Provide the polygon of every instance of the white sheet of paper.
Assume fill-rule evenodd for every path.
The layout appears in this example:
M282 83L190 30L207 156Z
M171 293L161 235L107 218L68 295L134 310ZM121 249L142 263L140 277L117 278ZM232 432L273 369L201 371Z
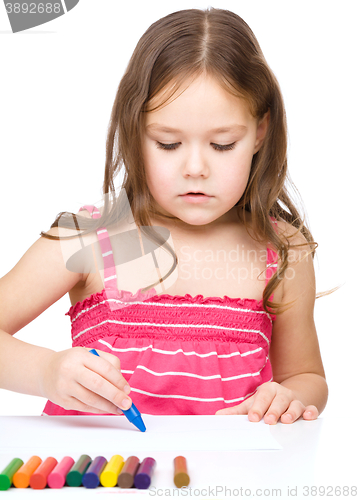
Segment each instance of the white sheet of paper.
M277 450L282 448L271 434L269 427L262 421L258 423L250 423L247 416L218 416L214 415L196 416L162 416L142 415L147 430L143 433L139 431L122 416L102 416L98 417L84 416L2 417L0 432L0 453L5 453L26 450L36 453L48 451L54 453L54 449L68 453L86 453L87 448L103 450L107 446L112 446L117 443L122 452L133 453L155 451L225 451L248 450Z

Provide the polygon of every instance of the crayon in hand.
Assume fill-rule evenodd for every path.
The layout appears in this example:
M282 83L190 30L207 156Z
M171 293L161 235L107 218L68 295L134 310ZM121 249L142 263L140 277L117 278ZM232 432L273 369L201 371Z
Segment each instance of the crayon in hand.
M134 404L133 402L131 406L128 410L121 410L127 419L134 425L142 432L146 432L146 428L141 415L139 411ZM97 356L99 356L99 355L95 349L91 349L89 352Z

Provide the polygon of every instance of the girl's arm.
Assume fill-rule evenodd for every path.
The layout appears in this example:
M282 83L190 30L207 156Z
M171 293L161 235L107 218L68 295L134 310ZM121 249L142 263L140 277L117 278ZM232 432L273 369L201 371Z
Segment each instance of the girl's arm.
M309 245L290 250L290 262L286 275L282 283L282 303L294 301L293 305L281 314L277 315L274 322L270 352L270 356L273 372L273 382L265 383L259 387L256 393L241 404L231 408L220 410L217 414L248 414L248 418L252 421L259 421L263 416L266 423L275 424L279 419L283 423L290 423L302 416L306 419L314 419L324 410L328 395L328 390L313 317L315 297L315 279L312 255L303 258L309 250ZM288 234L293 233L293 229L288 230L288 224L279 222L279 227ZM307 243L302 235L289 239L295 243Z
M100 358L94 356L85 349L80 347L59 352L29 344L13 337L15 333L32 321L51 305L58 300L83 279L83 275L66 270L60 242L40 237L28 250L12 270L0 280L0 387L17 392L44 397L65 408L95 413L117 413L119 408L126 409L132 404L127 395L129 388L124 392L127 383L121 374L119 360L111 354L100 352ZM126 398L128 404L122 404Z

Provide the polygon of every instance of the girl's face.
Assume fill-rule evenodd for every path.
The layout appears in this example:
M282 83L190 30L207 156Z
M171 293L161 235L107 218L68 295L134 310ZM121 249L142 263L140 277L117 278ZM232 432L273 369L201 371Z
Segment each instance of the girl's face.
M267 115L260 121L252 116L245 101L226 92L213 78L203 75L197 78L181 95L182 89L178 91L179 96L160 109L146 114L145 131L142 144L147 182L159 212L176 217L187 227L205 225L237 220L235 205L241 197L247 185L253 156L259 149L264 139L268 123ZM149 105L157 104L157 97L161 98L162 94L153 99ZM205 193L189 196L188 192L196 192Z

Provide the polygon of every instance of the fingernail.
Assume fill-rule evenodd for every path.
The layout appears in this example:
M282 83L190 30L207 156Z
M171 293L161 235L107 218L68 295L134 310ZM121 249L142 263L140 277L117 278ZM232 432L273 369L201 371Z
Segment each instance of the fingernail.
M129 385L127 384L126 384L123 389L123 391L127 394L129 394L131 391L131 389Z
M292 421L293 419L291 414L287 413L285 413L284 416L288 421Z
M307 418L312 418L313 415L312 412L308 411L306 411L305 414Z
M277 423L276 422L276 417L274 415L270 414L271 415L266 415L266 423L271 424Z
M120 409L126 410L130 408L131 404L131 400L128 398L124 398L121 404L122 409L121 407Z
M259 415L255 413L254 412L251 416L251 420L254 421L259 421L260 419Z

